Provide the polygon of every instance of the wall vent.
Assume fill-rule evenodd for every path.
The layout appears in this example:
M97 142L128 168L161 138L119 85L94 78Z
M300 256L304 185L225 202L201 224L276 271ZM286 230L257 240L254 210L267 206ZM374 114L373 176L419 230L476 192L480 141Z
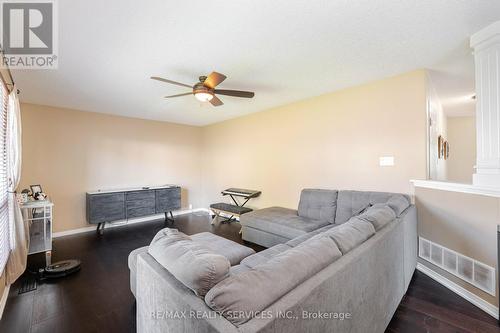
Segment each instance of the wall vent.
M495 282L495 269L492 267L466 256L435 243L421 237L419 237L419 257L437 266L454 275L480 289L494 296L496 287Z

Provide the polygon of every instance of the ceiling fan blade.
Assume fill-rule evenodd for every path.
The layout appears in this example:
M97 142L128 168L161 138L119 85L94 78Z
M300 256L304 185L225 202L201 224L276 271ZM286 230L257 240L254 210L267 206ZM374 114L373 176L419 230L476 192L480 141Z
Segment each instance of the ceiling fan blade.
M215 89L214 92L216 94L231 96L238 97L249 98L253 98L255 94L252 92L245 91L231 90Z
M176 85L185 87L192 88L192 86L178 82L162 78L158 77L151 77L151 79L159 81Z
M204 84L205 86L210 88L213 89L227 78L226 76L217 72L212 72L206 79L204 82Z
M214 106L219 106L224 104L218 97L214 96L213 97L210 101L210 103Z
M173 95L166 96L163 98L170 98L183 96L190 95L194 94L191 92L187 92L189 93L185 93Z

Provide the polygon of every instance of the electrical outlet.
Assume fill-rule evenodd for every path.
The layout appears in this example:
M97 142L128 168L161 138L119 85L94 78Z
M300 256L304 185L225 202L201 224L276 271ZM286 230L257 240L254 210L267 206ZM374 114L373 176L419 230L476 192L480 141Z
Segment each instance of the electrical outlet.
M392 156L381 156L379 160L379 165L382 166L394 166L394 157Z

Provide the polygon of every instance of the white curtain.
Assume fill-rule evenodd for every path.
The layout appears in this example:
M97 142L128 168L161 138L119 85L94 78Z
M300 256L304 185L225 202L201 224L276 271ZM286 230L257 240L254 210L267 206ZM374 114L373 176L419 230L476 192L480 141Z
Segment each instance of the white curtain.
M17 89L15 86L9 96L7 119L8 123L7 130L8 177L9 187L9 196L8 200L11 252L5 270L7 284L11 284L25 271L29 244L29 226L23 220L19 204L16 198L15 191L19 183L21 172L21 124L20 105L17 93Z

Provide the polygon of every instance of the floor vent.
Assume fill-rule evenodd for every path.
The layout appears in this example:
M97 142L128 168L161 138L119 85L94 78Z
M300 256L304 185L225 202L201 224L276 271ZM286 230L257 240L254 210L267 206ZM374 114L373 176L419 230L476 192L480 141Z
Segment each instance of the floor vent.
M33 277L27 276L29 277L24 277L21 285L19 289L18 294L21 294L36 290L37 288L37 280Z
M491 295L495 296L495 269L492 267L466 256L423 238L419 236L419 257L441 268Z

